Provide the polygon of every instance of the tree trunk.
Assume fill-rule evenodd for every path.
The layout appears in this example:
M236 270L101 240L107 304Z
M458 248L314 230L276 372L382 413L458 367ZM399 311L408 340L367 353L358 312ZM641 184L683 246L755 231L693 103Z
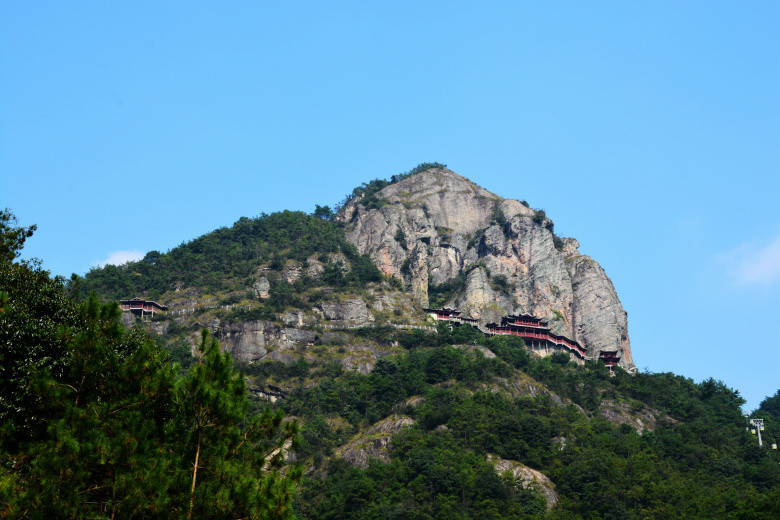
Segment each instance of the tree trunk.
M199 455L201 440L201 434L202 430L199 429L195 460L193 472L189 509L187 517L188 520L191 518L193 508L194 504L194 495L196 483L197 473L199 461Z

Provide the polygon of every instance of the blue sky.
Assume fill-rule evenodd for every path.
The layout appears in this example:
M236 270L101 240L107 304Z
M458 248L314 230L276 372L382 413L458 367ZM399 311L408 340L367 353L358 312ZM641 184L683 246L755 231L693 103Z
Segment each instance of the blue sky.
M574 237L609 273L628 312L634 359L641 370L670 371L700 380L711 376L739 389L751 408L780 388L780 20L778 2L210 2L4 2L0 1L0 205L10 207L24 225L39 224L25 251L56 274L83 273L101 262L155 249L163 251L242 217L291 208L312 212L315 204L335 204L361 182L405 171L424 161L438 161L495 193L545 209L561 235Z

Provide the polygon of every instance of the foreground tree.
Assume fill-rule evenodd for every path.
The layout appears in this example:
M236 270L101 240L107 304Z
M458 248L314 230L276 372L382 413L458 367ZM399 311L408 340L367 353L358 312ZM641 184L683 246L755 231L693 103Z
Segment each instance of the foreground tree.
M0 311L0 511L0 518L234 518L283 519L291 517L290 503L294 486L301 474L300 468L282 467L285 453L297 440L297 424L283 423L281 415L268 412L250 415L243 377L233 368L230 355L220 352L217 342L204 331L198 362L184 376L166 353L140 331L123 329L117 304L101 305L94 296L79 305L67 297L62 279L52 279L38 264L27 262L13 263L16 254L0 258L0 291L5 293ZM4 220L0 232L7 236Z
M59 376L46 369L31 375L28 390L41 404L37 413L46 427L44 436L16 442L17 451L2 453L8 471L0 472L0 516L11 518L221 518L290 519L292 494L302 471L296 467L283 468L284 454L297 440L297 424L283 422L281 414L267 411L250 417L243 376L233 368L229 354L220 352L217 342L204 331L198 361L181 379L176 376L179 370L153 342L135 331L126 332L119 323L117 304L101 306L93 296L79 308L80 326L62 331L67 351L62 361L64 368Z
M28 391L42 402L41 416L47 420L46 436L38 441L21 445L21 454L27 462L15 473L17 489L7 490L14 494L19 517L24 518L28 511L31 518L83 518L92 517L125 518L158 514L166 509L174 482L177 453L168 447L166 425L172 419L172 400L176 371L151 341L134 332L126 333L119 324L117 304L101 306L94 297L79 308L80 326L64 331L66 353L63 360L64 371L58 375L46 370L33 374Z
M291 422L283 423L281 412L273 413L267 410L258 416L247 418L248 399L243 375L234 369L230 355L220 351L217 341L203 329L197 361L179 384L177 395L179 423L177 427L184 450L183 457L190 479L187 518L219 518L231 515L241 518L283 519L293 517L290 506L295 483L301 476L300 468L290 468L285 474L281 473L285 452L297 443L297 423Z

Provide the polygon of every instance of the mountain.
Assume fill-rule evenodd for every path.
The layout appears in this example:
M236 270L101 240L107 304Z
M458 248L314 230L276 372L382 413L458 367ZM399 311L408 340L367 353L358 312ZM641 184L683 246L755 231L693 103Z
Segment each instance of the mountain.
M577 254L575 240L555 236L553 224L543 213L493 195L439 165L426 165L386 181L374 180L355 189L336 214L319 206L312 215L288 211L242 219L163 253L151 251L142 261L96 269L62 287L62 281L28 266L0 261L0 352L4 390L0 398L0 418L12 417L14 424L0 426L0 506L12 518L24 518L44 501L56 512L63 497L86 513L121 506L120 511L147 511L188 500L196 468L199 482L221 482L258 507L284 505L289 519L290 489L278 488L281 503L246 492L244 477L268 472L241 448L287 464L270 478L303 476L292 504L298 519L413 518L417 519L730 518L780 518L780 457L776 450L779 394L765 401L755 417L767 425L752 435L742 414L740 393L711 378L699 383L675 374L634 373L559 351L537 357L519 336L482 334L485 323L511 313L536 313L560 333L570 333L594 352L600 319L607 334L621 335L621 307L609 280L593 261ZM208 456L197 460L200 436L192 436L191 403L217 393L238 401L245 419L216 401L233 433L204 443ZM249 517L212 488L200 486L196 517ZM128 311L120 328L113 301L133 297L154 300L168 311L136 321ZM477 321L434 322L423 307L455 306ZM210 343L209 356L195 346L207 340L209 329L229 356ZM156 502L160 485L168 482L173 502ZM92 399L72 398L87 380ZM185 518L187 506L170 509L171 518ZM92 292L109 302L100 310L94 297L79 305ZM203 391L185 392L200 377ZM245 434L264 437L249 444ZM255 431L255 419L268 426Z
M369 255L385 275L402 280L420 306L452 306L483 323L499 321L503 315L525 313L546 319L555 333L574 339L587 348L587 358L596 360L602 352L614 353L623 369L635 370L627 327L627 317L612 283L598 263L578 251L579 243L574 239L555 236L553 223L543 212L531 209L526 203L499 197L446 168L436 167L407 177L372 193L359 194L342 207L336 218L346 224L346 237L362 253Z
M356 188L335 215L321 207L312 215L289 211L253 218L241 218L230 228L221 228L165 253L151 252L138 262L92 270L81 282L82 288L115 299L142 297L164 303L170 312L152 327L162 334L192 329L190 343L195 344L197 326L206 326L238 360L249 362L268 360L293 362L291 351L303 345L325 341L333 335L328 329L371 325L432 326L423 308L448 306L460 310L463 316L475 319L481 328L508 315L528 314L545 320L554 334L579 342L585 349L585 359L596 361L605 354L625 370L634 371L625 311L609 278L594 260L579 253L577 240L555 236L553 223L542 211L529 208L527 203L499 197L437 163L428 163L388 181L375 180ZM344 357L355 366L369 371L382 353L374 348Z

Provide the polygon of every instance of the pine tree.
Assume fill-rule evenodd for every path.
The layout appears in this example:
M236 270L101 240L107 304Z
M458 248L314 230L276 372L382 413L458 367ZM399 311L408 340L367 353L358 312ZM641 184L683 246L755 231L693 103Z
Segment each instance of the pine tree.
M199 360L184 377L177 379L178 366L169 364L153 342L134 331L127 332L119 325L117 304L100 305L93 296L79 308L80 326L61 330L67 350L64 373L55 376L47 369L33 376L29 389L44 404L39 411L49 422L44 437L25 444L15 454L4 454L6 460L22 461L12 471L0 470L0 516L11 518L229 518L278 519L292 518L291 502L295 484L301 477L301 468L283 466L285 453L297 443L297 424L283 422L281 413L265 412L249 417L244 377L234 369L229 354L221 352L215 339L203 331Z
M187 518L221 518L229 516L260 519L279 519L292 518L291 502L294 483L300 479L300 468L288 468L286 472L281 471L285 452L297 442L297 423L283 423L281 413L264 412L257 417L247 418L248 401L243 375L234 369L230 355L220 351L217 342L205 329L202 333L198 362L194 364L179 386L178 396L181 439L186 451L183 456L188 470L188 489Z
M101 306L94 297L80 307L80 326L61 331L67 346L66 369L62 375L54 376L49 370L36 374L29 389L45 404L44 415L49 418L47 437L28 446L24 454L30 464L18 473L17 513L30 512L31 518L124 518L135 516L154 516L165 510L168 502L172 468L176 468L176 454L165 447L166 425L172 418L175 368L166 362L153 343L134 332L125 332L119 323L117 304Z

